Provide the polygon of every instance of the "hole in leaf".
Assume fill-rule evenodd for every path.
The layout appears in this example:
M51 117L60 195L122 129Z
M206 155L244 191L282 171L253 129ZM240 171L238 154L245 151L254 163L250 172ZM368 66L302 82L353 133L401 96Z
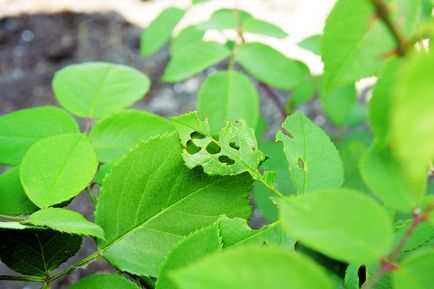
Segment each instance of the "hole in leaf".
M215 142L211 142L207 145L206 149L208 153L212 154L216 154L220 152L221 151L221 147L216 143Z
M190 140L187 142L187 146L186 149L188 153L192 155L198 153L201 149L200 147L196 146L192 140Z
M299 156L297 159L297 165L299 169L304 170L305 170L305 163Z
M190 136L193 139L204 139L205 137L206 136L196 131L195 131L191 133Z
M241 149L240 148L239 145L235 142L230 142L229 146L234 149L237 150Z
M219 162L229 165L233 165L235 162L234 160L224 155L222 155L218 158Z
M366 279L367 271L365 266L360 266L362 267L359 267L358 271L359 283L359 287L360 287L365 283L367 278Z

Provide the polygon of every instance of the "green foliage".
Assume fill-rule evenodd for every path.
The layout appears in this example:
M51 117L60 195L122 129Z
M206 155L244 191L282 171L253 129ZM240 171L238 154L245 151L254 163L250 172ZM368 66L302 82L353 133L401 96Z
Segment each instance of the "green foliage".
M321 43L321 41L322 35L313 35L305 39L298 43L298 46L307 50L310 51L315 54L320 55Z
M76 253L80 247L82 238L76 235L71 235L49 230L44 230L29 229L25 230L0 230L0 260L10 268L17 272L33 276L45 276Z
M276 140L283 143L284 152L288 161L291 178L299 194L301 194L323 188L330 188L342 186L343 180L343 165L336 148L329 138L324 132L301 113L297 112L286 119L283 124L283 130L277 133Z
M27 150L37 141L46 137L62 134L78 132L78 126L74 119L63 110L50 106L46 106L22 110L0 116L0 164L9 165L19 165Z
M140 72L132 68L126 66L107 63L85 63L83 64L72 65L62 69L55 74L53 81L53 87L54 93L59 103L68 111L80 117L89 118L103 118L119 110L130 106L145 96L150 87L150 80Z
M301 196L284 200L280 204L281 218L284 226L290 235L304 244L330 257L350 263L365 264L370 264L378 261L389 252L392 246L392 224L389 215L373 199L359 192L342 189L328 189Z
M249 127L255 128L257 124L259 115L259 95L254 85L244 74L234 71L223 71L210 75L204 82L200 90L198 97L198 113L202 119L207 118L213 134L217 134L220 129L224 127L225 121L232 121L244 119Z
M244 32L248 32L248 33L264 35L266 36L278 38L285 38L289 35L286 32L279 27L271 23L261 20L253 18L250 18L245 20L242 24L242 28Z
M85 135L77 134L68 134L64 135L55 136L43 139L34 144L27 152L20 167L20 175L22 184L27 195L31 201L41 208L45 208L66 201L80 193L90 182L93 178L96 172L98 162L94 151Z
M101 289L111 288L134 289L139 289L139 287L134 283L118 275L101 274L99 275L94 275L86 277L81 279L70 287L68 289Z
M183 17L185 13L184 9L172 8L167 8L159 14L157 18L144 30L141 36L141 40L140 47L141 55L145 57L152 55L160 49L169 41L171 34L173 30Z
M310 260L303 256L293 252L273 247L247 247L233 248L222 254L215 254L196 263L172 274L176 284L179 284L179 289L210 289L225 288L229 289L244 288L260 289L261 288L276 288L295 289L299 288L310 289L318 288L331 289L332 285L324 271Z
M434 265L434 252L432 249L428 249L428 250L415 254L405 259L400 265L399 269L392 273L392 279L394 288L399 289L413 288L416 289L427 289L431 288L434 283L434 276L432 273L432 269Z
M342 125L346 123L350 116L355 106L357 99L357 93L354 84L350 84L352 85L347 85L327 91L328 92L321 93L320 98L323 109L325 114L334 124L338 125Z
M171 42L171 53L174 54L178 54L181 49L186 46L191 44L192 43L201 41L205 33L205 31L194 25L190 26L189 26L181 31Z

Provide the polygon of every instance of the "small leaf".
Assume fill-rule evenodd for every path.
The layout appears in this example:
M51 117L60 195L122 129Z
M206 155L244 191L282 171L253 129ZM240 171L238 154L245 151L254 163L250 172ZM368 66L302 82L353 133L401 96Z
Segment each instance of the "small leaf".
M115 112L130 106L145 96L150 87L150 80L138 70L122 65L99 62L90 62L81 64L71 65L60 70L55 74L52 85L56 98L63 107L72 113L80 117L91 118L103 118Z
M320 55L320 49L321 45L320 44L322 36L323 35L312 35L298 43L298 46L307 50L317 55Z
M392 246L392 223L387 213L371 198L359 192L343 189L328 189L309 194L299 196L284 200L280 204L282 225L288 230L289 235L304 244L332 258L350 263L363 264L375 263L388 254Z
M283 130L278 132L276 136L276 140L282 142L284 146L284 151L288 160L291 177L297 189L300 194L324 188L340 187L343 182L343 166L338 151L327 135L318 127L300 112L296 112L285 120L283 124Z
M165 257L179 241L199 228L212 224L223 214L232 217L248 218L251 210L248 199L252 180L247 174L234 177L209 177L199 169L191 170L186 167L181 155L182 148L176 135L172 134L154 138L140 144L112 168L104 181L98 200L94 221L104 230L106 240L99 240L98 245L99 250L108 261L120 270L139 275L156 276Z
M232 121L244 119L249 127L255 128L257 124L259 115L259 95L253 83L245 76L241 73L234 71L222 71L211 75L204 82L199 92L198 99L198 113L202 119L207 118L213 134L217 134L220 129L224 127L225 121Z
M93 236L99 238L104 238L104 232L100 227L93 223L87 220L80 214L76 212L60 208L46 208L38 211L29 216L27 220L22 223L27 224L31 224L36 226L45 227L58 231L71 234L89 236Z
M119 275L99 274L92 275L81 279L71 286L70 285L69 289L106 289L110 288L117 289L139 289L139 287L134 283L126 279Z
M17 167L7 171L0 175L0 214L13 215L22 215L36 211L38 209L29 199L25 193L20 181L19 168Z
M43 138L56 135L70 133L78 133L79 129L77 124L71 116L63 110L52 106L42 106L13 112L0 116L0 164L9 165L18 165L26 152L35 142Z
M207 68L222 61L230 55L230 50L221 44L214 42L196 41L176 51L169 63L162 77L162 81L169 83L173 83L183 81L201 72Z
M172 32L177 25L185 14L185 10L177 8L171 7L162 11L151 23L143 32L141 36L140 49L142 57L146 57L153 54L163 47L169 40Z
M434 90L434 83L432 77L434 73L434 54L416 54L406 62L398 78L392 107L391 122L391 137L394 150L406 173L409 179L418 188L425 186L428 172L434 159L434 99L431 92Z
M248 33L264 35L266 36L278 38L286 38L288 35L284 30L277 26L273 24L266 21L260 20L252 17L245 20L242 24L242 28L244 32L248 32Z
M215 254L189 266L173 273L172 278L180 289L236 289L243 288L256 289L273 288L296 289L332 289L331 283L324 271L317 265L307 258L294 252L274 247L238 247L226 251L221 254Z
M198 25L201 29L206 30L212 29L219 30L234 29L238 29L241 24L246 20L253 16L249 13L241 10L235 9L221 9L214 12L209 20L205 22Z
M354 84L346 85L345 86L332 89L326 92L321 93L320 98L321 104L326 115L335 125L344 125L350 116L351 112L354 110L357 99L357 94L356 89Z
M200 165L208 175L237 175L247 171L256 179L259 175L257 168L264 157L263 153L258 150L258 146L255 135L253 130L247 126L245 121L241 120L239 121L227 122L226 126L221 130L219 135L218 140L212 137L208 123L199 119L197 112L191 113L172 118L172 122L177 130L179 137L184 148L182 155L188 168L193 168Z
M49 230L0 230L0 260L11 269L22 274L34 276L45 276L60 265L66 261L77 252L81 245L82 240L80 236L65 234Z
M257 79L266 83L276 88L284 90L289 90L293 88L303 80L305 76L300 66L299 62L289 59L283 54L267 45L259 43L249 43L241 46L238 50L237 59L244 68Z
M403 175L403 170L399 163L394 158L390 150L386 148L382 149L372 146L367 152L361 162L360 166L362 175L366 183L374 194L385 203L385 205L391 208L405 212L413 212L411 211L417 207L419 197L424 191L416 191Z
M96 149L100 162L114 162L118 160L128 152L132 148L140 142L161 134L173 132L174 128L168 120L153 114L134 110L117 113L103 120L95 125L90 132L89 138L93 146Z
M205 33L205 31L201 29L197 26L195 24L184 29L172 40L171 45L171 52L173 55L178 54L178 52L182 50L184 47L189 45L194 42L200 42L202 39Z
M23 160L20 170L21 181L25 191L30 200L41 208L45 208L66 201L80 193L89 183L95 175L98 164L95 153L85 135L77 134L70 134L51 137L40 140L29 149Z
M360 265L350 264L347 268L345 272L345 276L344 281L345 289L358 289L360 288L359 283L360 283L359 276Z
M434 283L434 274L432 274L432 269L434 266L434 252L431 247L430 249L417 253L406 258L403 262L399 264L399 267L396 271L392 272L392 280L394 289L406 289L410 288L415 289L431 289Z

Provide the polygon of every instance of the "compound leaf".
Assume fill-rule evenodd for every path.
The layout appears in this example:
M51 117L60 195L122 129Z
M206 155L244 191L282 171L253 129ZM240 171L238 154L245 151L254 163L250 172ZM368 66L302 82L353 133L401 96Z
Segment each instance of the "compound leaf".
M46 230L27 229L25 230L0 230L0 260L10 268L15 271L26 275L37 276L45 276L71 257L76 254L81 245L82 238L76 235L64 234L56 231Z
M344 176L343 165L338 152L336 148L324 131L323 131L300 112L296 112L285 120L283 124L283 130L278 132L276 136L276 140L282 142L284 147L284 151L289 164L289 168L292 180L300 194L324 188L340 187L344 180Z
M70 112L80 117L91 118L103 118L117 111L130 106L145 96L150 87L150 81L147 76L135 69L127 66L115 64L99 62L92 62L88 63L78 64L68 66L60 70L55 74L52 85L56 98L62 106Z
M169 83L179 82L187 79L199 73L205 69L220 62L229 56L230 50L223 45L215 42L196 41L188 45L187 45L176 51L169 63L162 77L162 81Z
M172 278L180 289L218 289L222 288L229 289L247 288L254 289L273 288L296 289L315 289L320 288L325 289L329 289L333 288L331 283L324 271L317 265L307 258L294 252L278 248L265 246L263 247L252 247L249 246L232 248L220 254L214 254L191 265L174 272Z
M93 236L99 238L104 238L104 232L100 227L93 223L87 220L80 214L76 212L60 208L46 208L38 211L29 216L27 220L21 223L26 224L30 224L41 227L46 227L58 231L71 234L89 236Z
M63 110L52 106L42 106L13 112L0 116L0 164L9 165L18 165L26 152L35 142L43 138L56 135L70 133L78 133L79 129L77 124L71 116Z
M90 132L89 138L98 155L100 162L114 162L118 160L128 152L132 148L140 142L161 134L169 133L175 130L169 121L159 116L150 113L133 110L116 113L95 125Z
M104 181L98 201L95 217L96 223L104 230L106 240L99 240L98 247L103 256L112 264L122 270L139 275L156 276L165 257L176 244L186 236L200 228L213 223L223 214L233 217L249 218L250 212L248 197L251 187L251 178L246 174L234 177L209 177L199 169L190 170L185 165L181 155L182 149L176 134L151 139L139 145L110 170Z
M392 222L384 209L371 198L359 192L345 189L325 189L320 191L283 200L280 204L281 220L283 225L287 230L290 236L298 240L303 244L333 258L350 263L363 264L370 264L378 261L389 253L392 246Z
M55 136L43 139L34 144L28 151L23 160L20 170L21 181L24 189L29 199L39 207L44 208L66 201L80 193L89 183L93 178L97 170L98 162L94 151L86 136L79 134L70 134Z
M200 165L208 175L236 175L245 172L249 172L254 178L258 177L257 167L264 158L263 154L258 148L255 135L253 130L247 126L244 120L228 122L224 128L220 130L218 140L212 136L208 123L199 119L198 114L195 112L172 118L172 122L177 130L179 137L184 148L182 155L186 164L190 169Z
M171 7L162 11L151 23L143 32L141 36L140 47L141 55L145 57L149 56L153 54L163 47L169 40L172 32L176 26L178 24L185 14L185 10L177 8Z
M207 118L213 133L216 134L224 127L225 121L232 121L244 119L249 127L255 128L257 124L259 115L259 95L251 80L241 73L234 71L223 71L210 75L204 82L199 92L198 99L198 111L199 115L202 119Z

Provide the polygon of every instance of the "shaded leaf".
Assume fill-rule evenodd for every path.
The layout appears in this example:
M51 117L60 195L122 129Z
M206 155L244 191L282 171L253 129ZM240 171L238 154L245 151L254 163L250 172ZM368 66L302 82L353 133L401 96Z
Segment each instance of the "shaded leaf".
M332 89L326 92L321 93L320 98L321 104L326 116L336 125L341 125L345 124L354 108L357 100L357 94L356 89L354 84L351 84L340 87Z

